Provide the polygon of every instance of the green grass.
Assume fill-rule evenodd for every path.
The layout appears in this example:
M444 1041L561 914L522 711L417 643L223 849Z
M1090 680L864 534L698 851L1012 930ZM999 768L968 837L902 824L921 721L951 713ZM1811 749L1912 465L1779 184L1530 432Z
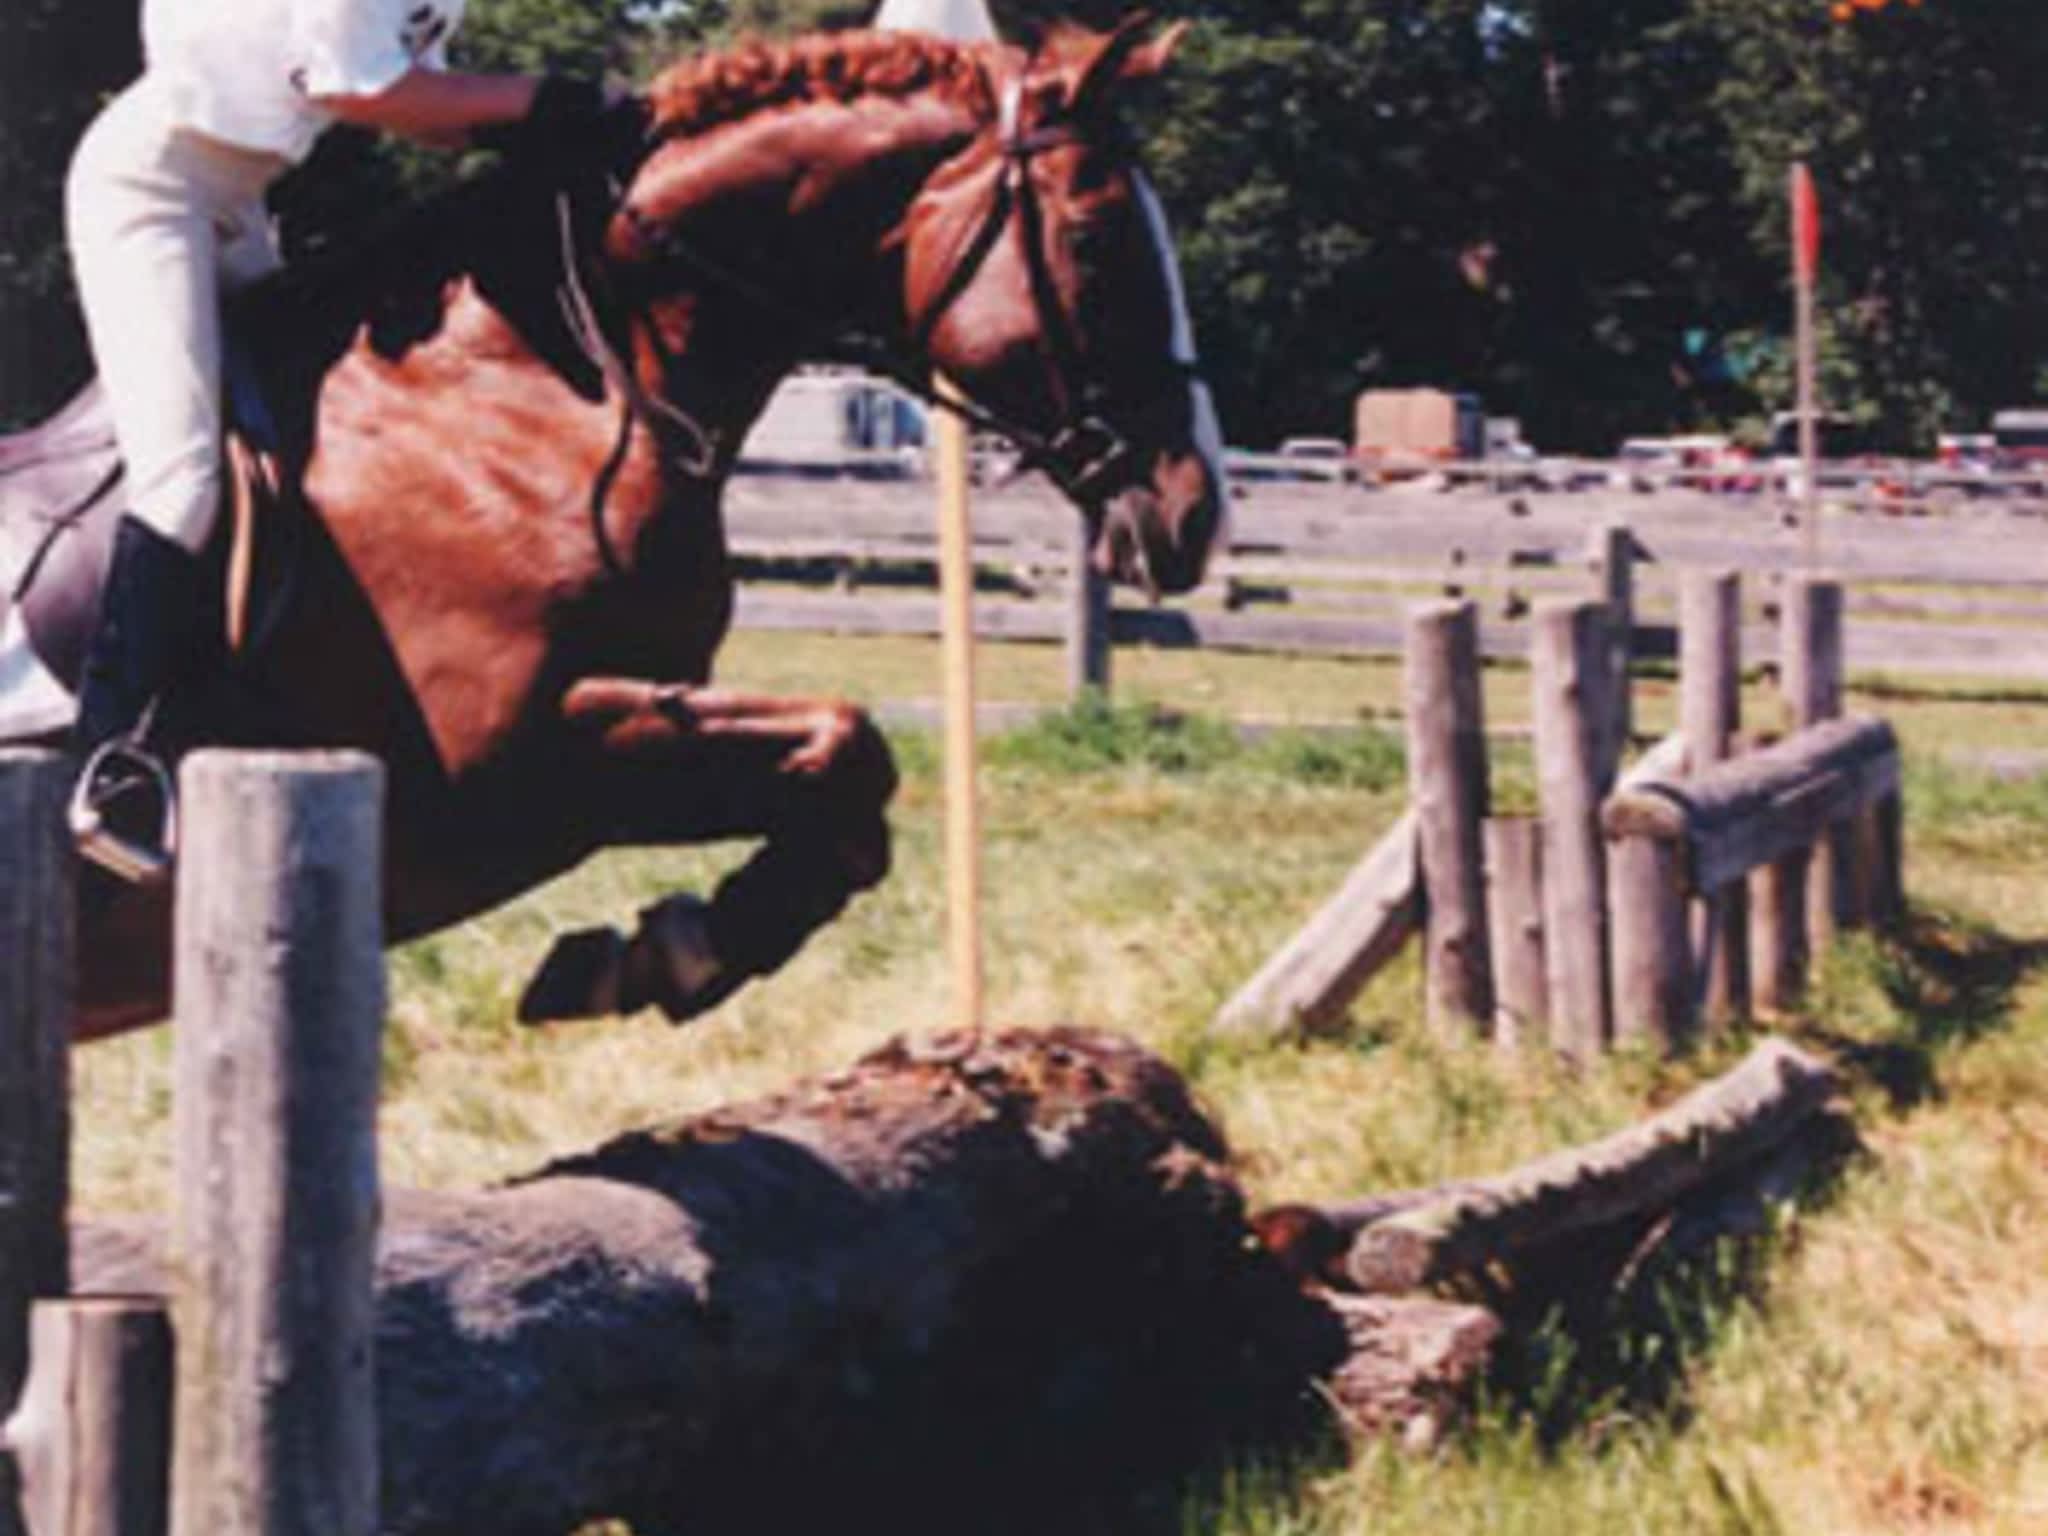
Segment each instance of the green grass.
M1955 737L1997 746L2048 744L2042 704L1915 698L1894 706L1908 742L1909 879L1918 915L1908 944L1854 943L1827 964L1808 1012L1787 1027L1847 1065L1866 1148L1827 1201L1788 1218L1764 1247L1694 1272L1639 1310L1603 1355L1560 1327L1526 1332L1472 1424L1430 1457L1381 1448L1232 1471L1189 1497L1185 1529L1220 1536L1381 1536L1385 1534L2048 1531L2048 948L2048 778L2002 781L1943 755ZM1495 1169L1627 1123L1739 1055L1739 1038L1671 1063L1623 1055L1584 1071L1437 1042L1421 1029L1412 954L1379 978L1332 1037L1272 1045L1214 1044L1202 1030L1211 1013L1313 909L1398 812L1405 794L1398 744L1372 724L1399 678L1379 665L1120 655L1119 698L1172 702L1091 703L988 745L983 780L990 1017L1001 1023L1079 1022L1136 1035L1179 1065L1228 1131L1255 1200L1335 1198ZM947 1024L937 750L928 736L899 733L898 869L782 972L685 1031L646 1019L525 1033L509 1020L518 987L557 929L628 916L663 891L709 885L739 850L643 851L610 855L484 919L408 947L394 957L382 1138L387 1178L402 1184L457 1187L504 1176L637 1124L760 1094L905 1033ZM161 1030L90 1048L78 1056L78 1191L88 1209L133 1209L163 1202L168 1148L168 1043ZM747 641L734 680L783 688L834 686L815 646ZM929 693L929 650L842 648L869 699ZM1056 652L999 655L983 680L1015 678L1057 694ZM1282 729L1248 740L1219 722L1238 712L1350 723L1337 735ZM1496 751L1496 802L1529 799L1526 753ZM1523 680L1497 668L1488 686L1507 697Z

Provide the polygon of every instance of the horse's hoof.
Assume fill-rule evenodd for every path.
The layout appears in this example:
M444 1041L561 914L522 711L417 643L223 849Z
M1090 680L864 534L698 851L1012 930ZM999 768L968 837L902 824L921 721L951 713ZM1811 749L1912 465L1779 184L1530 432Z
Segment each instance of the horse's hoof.
M623 1005L629 1013L652 1003L672 1022L681 1023L704 1013L731 994L746 979L726 967L712 946L703 901L688 893L673 896L641 913L638 930L627 948Z
M519 1001L518 1018L524 1025L594 1018L621 1012L627 941L615 930L604 926L559 936Z

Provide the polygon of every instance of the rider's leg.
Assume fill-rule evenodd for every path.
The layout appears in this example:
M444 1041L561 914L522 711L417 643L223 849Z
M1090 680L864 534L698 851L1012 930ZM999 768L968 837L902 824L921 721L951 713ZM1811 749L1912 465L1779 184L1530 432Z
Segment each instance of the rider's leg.
M150 703L207 642L208 588L196 556L212 533L220 504L220 292L224 254L233 252L238 277L262 263L249 254L251 240L264 238L260 195L280 162L211 143L170 127L144 91L130 91L97 120L74 159L67 187L67 222L82 305L126 471L129 510L118 531L100 626L88 653L76 739L85 751L133 730Z

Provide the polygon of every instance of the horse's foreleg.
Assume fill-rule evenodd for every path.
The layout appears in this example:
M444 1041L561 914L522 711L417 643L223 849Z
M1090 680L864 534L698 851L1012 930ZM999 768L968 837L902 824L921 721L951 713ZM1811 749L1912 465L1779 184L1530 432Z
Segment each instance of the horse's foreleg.
M777 970L857 892L879 883L889 868L889 834L884 812L897 780L888 747L865 713L840 701L790 699L622 679L599 679L578 684L563 704L572 729L594 741L602 765L595 793L603 841L620 844L706 841L744 835L764 839L751 858L723 881L707 904L681 895L647 910L630 938L602 928L560 940L522 1001L521 1016L533 1021L660 1007L673 1018L689 1017L719 1002L747 980Z

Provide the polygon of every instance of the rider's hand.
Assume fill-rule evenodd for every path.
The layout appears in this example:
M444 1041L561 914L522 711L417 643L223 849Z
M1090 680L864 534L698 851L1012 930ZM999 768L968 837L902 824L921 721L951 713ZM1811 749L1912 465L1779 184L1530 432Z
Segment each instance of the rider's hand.
M630 168L644 151L649 129L649 110L644 98L629 94L611 95L595 81L552 74L539 79L528 112L519 121L479 128L473 136L477 145L511 157L538 164L553 172L576 169L594 159L610 170Z

